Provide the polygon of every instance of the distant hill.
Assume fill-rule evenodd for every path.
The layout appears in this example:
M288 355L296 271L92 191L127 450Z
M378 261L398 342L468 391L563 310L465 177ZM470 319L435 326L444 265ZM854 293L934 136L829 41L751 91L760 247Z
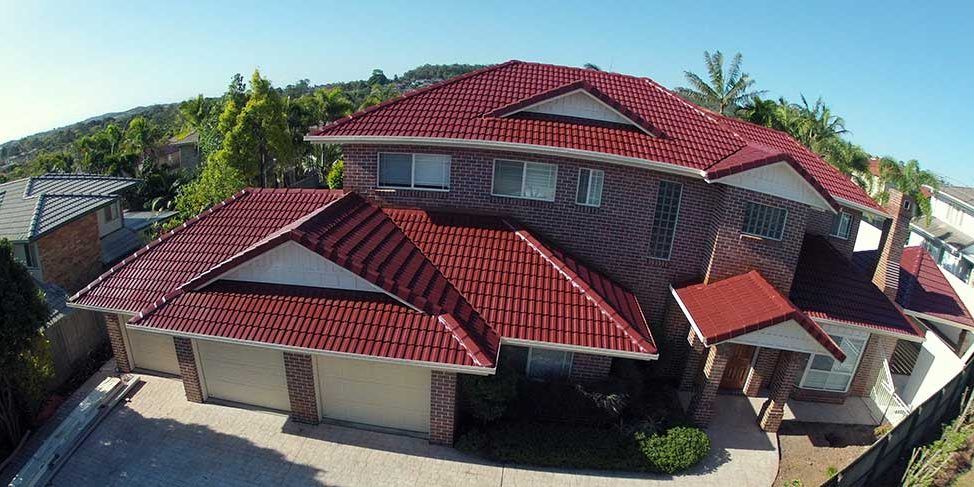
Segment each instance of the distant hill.
M162 103L152 105L136 107L123 111L103 114L69 125L42 132L0 144L0 173L30 160L39 153L66 150L76 139L100 130L112 122L124 128L132 118L140 115L149 119L173 134L180 130L180 122L178 108L179 103ZM388 83L392 83L402 92L413 90L437 82L483 67L485 65L455 64L444 64L436 65L426 64L389 79L380 71L374 72L372 78L368 79L313 85L306 79L278 88L286 96L297 97L311 92L321 87L340 87L357 106L370 92L370 80L384 79Z

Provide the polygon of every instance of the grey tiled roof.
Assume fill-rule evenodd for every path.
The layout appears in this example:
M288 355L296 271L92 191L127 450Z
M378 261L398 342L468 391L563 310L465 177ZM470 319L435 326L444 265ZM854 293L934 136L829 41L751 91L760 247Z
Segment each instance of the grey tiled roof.
M50 174L42 176L12 181L0 185L0 238L5 238L15 241L29 241L73 219L111 202L119 192L138 183L137 179L81 174Z
M925 217L920 217L911 222L911 225L936 238L951 245L958 250L963 249L974 244L974 237L966 234L952 225L932 216L928 224Z
M939 191L948 195L969 205L974 206L974 188L970 187L954 186L944 186L939 189Z

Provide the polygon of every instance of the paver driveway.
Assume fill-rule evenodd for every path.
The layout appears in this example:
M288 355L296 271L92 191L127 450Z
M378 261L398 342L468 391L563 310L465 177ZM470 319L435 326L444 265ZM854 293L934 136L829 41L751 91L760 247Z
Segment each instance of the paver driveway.
M714 443L713 456L693 473L676 478L595 472L572 472L508 467L480 462L450 448L431 446L424 440L328 425L308 426L290 422L284 415L213 404L187 403L179 380L143 375L144 385L110 414L85 441L54 479L53 485L146 485L150 486L245 485L412 485L513 486L556 485L560 486L633 485L722 485L734 487L771 485L777 470L777 440L758 431L751 420L742 421L741 414L754 414L749 407L725 409L721 415L730 419L711 428ZM727 440L743 445L746 449L726 448Z

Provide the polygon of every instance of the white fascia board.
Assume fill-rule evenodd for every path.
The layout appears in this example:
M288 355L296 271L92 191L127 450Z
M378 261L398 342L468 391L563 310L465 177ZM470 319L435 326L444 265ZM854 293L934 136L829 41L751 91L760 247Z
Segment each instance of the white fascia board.
M905 314L921 319L969 331L974 331L974 327L966 325L946 319L915 311L909 309L903 308Z
M692 329L704 345L705 346L710 346L690 313L674 288L670 284L670 291L690 324Z
M201 334L173 331L127 323L125 327L151 333L169 336L175 336L194 339L283 351L294 352L299 352L307 354L329 356L359 360L413 366L451 372L458 372L476 375L492 375L496 372L496 368L477 367L442 364L431 362L379 357L342 352L329 351L299 347L295 347L219 337Z
M843 198L835 196L833 197L836 201L843 206L858 210L885 219L891 218L891 216L883 212Z
M951 200L957 204L962 206L966 209L968 213L974 212L974 207L969 203L959 199L947 193L940 190L937 190L935 194L937 195L941 195Z
M582 353L640 360L657 360L660 355L637 352L629 352L587 347L530 340L507 338L501 338L501 344L517 346L521 346Z
M912 335L903 334L859 325L821 318L811 318L819 324L825 324L854 330L871 334L889 336L904 340L918 343L922 343L925 339L924 337L919 337Z
M744 171L739 172L715 179L704 179L709 183L719 183L742 188L751 191L759 192L780 198L812 206L819 209L835 214L837 212L823 195L813 186L790 164L786 160L781 160ZM741 185L731 183L726 180L733 178L739 178L753 171L766 170L778 166L784 166L790 171L793 176L799 179L804 186L811 190L810 193L813 194L817 204L810 204L809 202L786 196L756 189Z
M131 316L138 314L138 311L126 310L114 309L108 308L83 305L71 302L66 302L66 306L74 309L85 310L104 313L115 314L123 314Z
M562 157L597 161L650 169L662 172L701 179L705 178L705 171L649 160L590 151L529 144L463 139L428 137L368 136L309 136L304 136L304 141L315 143L340 144L391 144L478 148L552 155Z

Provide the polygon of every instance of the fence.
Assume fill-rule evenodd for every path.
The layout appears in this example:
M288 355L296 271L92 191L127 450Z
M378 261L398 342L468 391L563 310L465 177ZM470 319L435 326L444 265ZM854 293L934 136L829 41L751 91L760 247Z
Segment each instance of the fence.
M870 397L877 408L874 412L881 420L885 420L895 426L908 416L910 409L896 393L890 369L890 364L885 358L879 371L877 379L870 393Z
M51 387L55 389L61 385L71 377L78 363L88 358L90 353L100 347L107 342L107 335L104 326L96 313L84 310L73 310L47 326L43 332L50 342L52 359L54 363L55 374Z
M974 361L966 365L964 370L938 392L908 415L886 435L874 444L854 462L846 467L837 475L822 485L829 487L849 487L885 485L881 481L891 482L889 478L883 478L891 471L897 472L901 475L911 452L916 447L939 435L944 422L951 420L959 411L964 391L974 383ZM894 483L889 485L898 485L899 476L895 477Z

